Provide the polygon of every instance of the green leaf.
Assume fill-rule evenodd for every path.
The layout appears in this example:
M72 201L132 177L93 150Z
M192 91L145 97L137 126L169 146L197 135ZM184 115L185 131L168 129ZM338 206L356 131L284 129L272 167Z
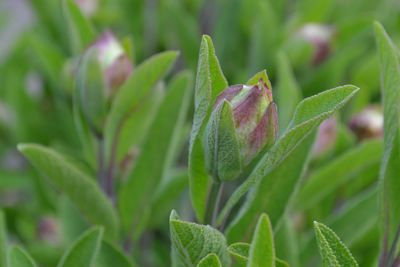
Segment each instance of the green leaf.
M320 252L323 262L323 267L350 267L352 266L357 267L358 265L353 257L350 252L333 231L326 226L320 223L314 221L314 227L317 239Z
M211 39L209 36L204 35L200 47L195 89L195 110L189 148L189 177L190 193L193 207L197 217L200 222L204 220L206 205L206 201L209 185L209 178L205 167L204 156L202 148L202 135L214 100L219 93L228 86L228 84L219 65Z
M246 194L251 187L258 183L274 170L281 162L289 156L298 145L302 143L309 134L324 120L330 116L344 105L359 89L354 86L349 85L335 88L305 99L298 106L288 129L260 161L246 180L231 196L218 217L218 223L221 223L230 211L236 204L240 200L242 196Z
M101 248L96 258L95 262L95 266L98 267L108 267L112 266L125 267L132 267L136 266L122 251L113 244L107 241L103 240L101 244Z
M237 178L240 173L242 168L239 142L236 134L235 125L232 108L227 101L223 101L212 113L206 128L204 144L205 144L206 165L208 170L209 170L217 181L228 181Z
M375 33L379 56L381 69L381 87L384 116L384 155L382 161L380 174L381 214L382 215L381 222L384 228L383 238L387 243L383 245L398 248L398 231L400 227L400 204L399 200L400 188L399 176L400 170L400 104L400 72L399 51L395 46L381 25L375 21ZM389 255L390 258L395 255ZM392 244L395 241L397 244Z
M250 244L242 242L232 243L228 248L228 251L235 260L239 266L245 266L247 265L248 257L250 249Z
M312 147L314 139L314 133L308 137L292 151L290 155L277 166L263 179L257 184L248 196L240 212L236 215L226 231L226 235L230 243L241 240L246 242L250 239L256 225L258 219L262 212L268 213L273 225L277 225L280 219L284 213L300 179L307 167L309 162L308 157Z
M325 197L336 190L339 186L344 184L352 179L365 169L369 169L372 164L379 164L383 153L382 141L378 140L371 140L360 144L354 148L350 149L342 155L336 158L326 165L323 166L312 173L300 190L294 205L300 209L306 209L316 205Z
M218 256L214 253L210 253L200 261L197 265L197 267L220 267L222 266L220 261L219 260Z
M132 124L131 117L150 101L149 94L156 93L151 91L156 85L166 74L171 67L179 53L172 51L161 53L150 58L134 69L134 71L128 79L122 86L116 94L109 113L106 120L104 130L105 128L106 157L109 158L114 155L118 155L117 146L120 139L120 135L125 132L125 128Z
M211 253L215 253L220 260L222 266L229 266L230 262L230 258L227 250L227 246L225 238L220 232L208 225L203 225L187 222L180 220L175 211L172 211L170 218L170 227L173 253L173 266L195 266L206 256Z
M7 244L6 225L5 218L4 214L2 210L0 210L0 267L7 267L8 265L8 261Z
M9 253L10 263L10 267L34 267L38 266L36 264L29 254L21 248L17 246L15 246L11 248Z
M71 43L72 51L76 53L81 52L85 48L92 42L93 42L96 36L96 33L93 26L81 12L79 8L73 0L63 0L63 10L64 16L67 22L69 32L69 36Z
M80 210L83 214L91 223L103 225L106 230L106 234L110 236L115 236L118 228L117 216L111 203L102 192L94 180L65 157L53 150L37 144L21 144L17 147L21 153L41 172L54 184L58 190L63 191Z
M246 85L257 85L259 84L259 80L262 79L267 85L270 90L272 89L272 87L266 71L267 70L263 70L257 73L246 82Z
M127 181L123 184L119 193L119 205L123 227L124 230L128 230L132 227L136 228L134 235L136 238L140 230L136 226L144 219L143 215L151 213L149 209L144 203L150 204L152 200L152 193L159 184L172 164L174 151L178 142L179 134L185 122L186 117L190 101L190 97L192 92L189 87L191 83L191 75L185 72L179 75L171 82L166 95L160 107L150 128L145 142L141 148L141 152L136 161L135 166L127 178Z
M93 227L81 235L76 241L65 253L61 259L57 267L86 267L91 266L94 262L97 255L100 249L102 236L103 236L103 229L99 227Z
M247 265L250 248L250 244L242 242L232 243L228 248L228 251L230 254L235 260L238 266L245 266ZM289 267L289 265L285 262L281 260L276 258L275 261L275 266L278 267L285 267L285 266Z
M302 99L302 94L293 72L291 68L289 60L283 52L280 52L277 57L278 63L277 67L278 69L278 90L276 90L277 105L279 112L279 128L282 132L288 125L294 113L296 106Z
M257 267L261 266L270 267L275 267L275 250L273 237L273 233L270 221L266 214L262 214L259 220L255 231L253 237L252 242L250 246L248 264L247 262L247 267Z

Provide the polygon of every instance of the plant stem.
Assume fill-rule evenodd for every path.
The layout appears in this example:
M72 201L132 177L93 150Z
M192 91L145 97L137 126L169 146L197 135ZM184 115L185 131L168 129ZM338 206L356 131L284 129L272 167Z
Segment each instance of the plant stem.
M213 182L212 186L211 187L207 202L205 220L206 223L212 225L215 223L215 219L218 207L216 206L219 206L222 185L221 183Z

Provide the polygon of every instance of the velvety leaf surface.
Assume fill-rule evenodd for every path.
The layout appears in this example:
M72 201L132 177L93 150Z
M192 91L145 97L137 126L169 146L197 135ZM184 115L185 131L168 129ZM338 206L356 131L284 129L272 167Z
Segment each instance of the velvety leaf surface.
M131 75L119 89L112 103L111 108L106 120L105 129L106 154L107 158L118 155L117 147L117 143L128 122L128 126L134 122L128 120L136 112L152 98L148 96L156 84L164 77L175 61L178 53L173 51L167 51L153 56L135 68Z
M231 196L218 218L218 222L221 223L225 217L240 199L244 195L256 184L260 182L265 177L285 159L289 156L296 147L303 142L308 135L323 121L344 105L359 89L354 86L348 85L329 90L309 98L304 99L298 106L289 128L259 162L247 179Z
M111 203L102 192L95 181L71 162L59 153L49 148L35 144L21 144L17 146L21 153L42 173L52 182L57 189L65 193L91 223L103 225L106 230L106 234L110 236L115 236L118 226L117 216Z
M214 100L219 93L229 85L221 70L210 36L203 36L200 48L195 87L195 109L192 130L190 138L189 153L189 169L190 193L193 206L197 217L199 221L203 221L205 213L209 179L205 167L204 156L201 144L202 140L201 136L203 131Z
M212 253L210 254L209 254L201 260L197 266L198 267L221 267L221 264L217 255L213 253Z
M170 228L173 251L173 266L195 266L205 257L209 254L212 253L216 254L220 260L222 266L229 266L230 262L230 258L227 250L227 246L225 238L220 232L208 225L202 225L183 221L179 219L175 211L172 211L170 219Z
M226 230L226 235L229 242L245 241L249 241L256 225L258 219L262 212L268 213L273 225L276 225L284 213L299 180L308 165L308 156L313 144L314 139L314 135L310 135L303 143L296 147L288 157L270 173L255 186L250 192L245 202L236 216Z
M314 222L314 227L317 239L320 252L323 262L323 267L357 267L358 265L348 249L340 240L336 234L330 229L326 226L318 222Z
M64 254L59 263L56 267L85 267L92 266L98 253L100 249L103 232L102 228L94 227L88 230L79 237L76 241Z
M21 248L17 246L15 246L10 249L9 257L10 259L10 267L34 267L38 266L36 264L29 254Z
M177 144L180 132L185 122L186 117L190 101L191 91L189 87L191 83L191 77L189 73L182 73L173 80L170 85L166 96L161 104L159 109L151 126L145 142L142 147L141 152L136 161L135 167L131 171L128 176L126 181L121 188L119 195L119 206L124 230L126 231L132 228L136 232L132 235L137 236L139 229L136 228L140 221L144 219L143 215L151 213L146 204L150 204L153 199L152 193L162 180L166 172L171 166L173 152Z
M258 267L262 266L269 267L275 267L275 250L273 237L273 233L270 221L266 214L262 214L257 224L256 229L253 236L252 242L250 246L247 267Z
M102 240L104 241L101 242L101 247L95 261L95 266L98 267L113 267L111 266L120 267L132 267L136 266L122 251L113 244L107 241Z
M400 186L399 176L400 170L400 104L400 72L399 51L385 31L381 24L376 22L374 26L378 52L380 58L381 76L381 89L384 118L384 155L382 160L380 176L381 193L381 207L382 223L384 230L383 237L385 245L389 247L392 246L396 248L398 244L400 221L400 200L399 202ZM392 241L398 243L392 245ZM397 254L399 249L396 249Z

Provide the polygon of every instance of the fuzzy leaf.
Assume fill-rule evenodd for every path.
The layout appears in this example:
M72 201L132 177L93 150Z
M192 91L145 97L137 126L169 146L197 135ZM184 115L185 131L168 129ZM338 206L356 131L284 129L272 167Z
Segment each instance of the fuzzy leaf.
M381 222L384 228L383 239L387 242L384 246L397 248L398 246L400 223L400 203L399 201L400 187L399 175L400 171L400 109L400 68L399 51L385 31L381 24L376 22L374 26L378 52L380 58L381 76L381 88L384 117L384 153L381 165L380 177L381 211ZM395 255L389 255L390 258ZM392 244L394 242L398 244Z
M317 239L318 245L323 262L323 267L357 267L358 265L348 249L340 240L338 236L330 229L326 226L318 222L314 222L314 227Z
M197 217L200 222L204 220L206 205L206 201L209 185L209 180L205 165L202 147L202 135L214 100L219 93L228 86L228 84L222 72L210 37L205 35L202 39L200 47L195 89L195 110L189 148L189 180L191 200Z
M69 36L71 41L72 50L77 53L81 51L94 40L96 34L93 26L81 12L79 8L73 0L63 0L63 10L64 16L67 22L69 32Z
M95 262L96 262L95 266L98 267L108 267L112 266L125 267L132 267L136 266L121 250L111 243L103 240L101 244L101 248L96 258Z
M214 253L210 253L205 257L198 263L197 267L221 267L221 262L219 260L218 256Z
M148 95L156 92L152 92L152 90L160 80L164 77L175 61L178 53L173 51L169 51L155 55L136 67L131 75L119 89L111 106L111 109L106 119L105 128L106 157L108 158L113 156L113 154L118 155L119 151L112 151L117 149L117 147L121 133L124 133L126 127L134 123L129 119L151 99Z
M172 211L170 218L170 227L173 250L173 266L186 266L184 267L196 266L206 256L211 253L215 253L220 260L222 266L229 266L230 262L230 258L227 250L227 246L225 238L220 232L208 225L202 225L183 221L179 219L175 211Z
M102 192L94 180L83 171L59 153L49 148L35 144L21 144L17 146L21 153L42 173L48 178L57 189L65 193L91 223L103 225L106 230L106 234L110 236L115 236L118 227L117 216L111 203Z
M128 230L133 226L136 230L133 236L137 237L141 229L137 229L137 225L143 221L143 215L151 212L144 203L150 204L152 200L152 193L165 175L166 170L170 168L172 163L171 154L174 150L180 136L179 132L184 125L190 101L191 91L189 87L191 83L191 77L189 73L182 73L175 78L171 83L167 91L167 94L162 103L149 130L149 133L142 147L142 151L136 160L135 166L128 176L119 193L119 206L124 230Z
M302 143L305 139L320 123L342 107L359 89L354 86L348 85L328 90L319 94L305 99L298 105L294 116L288 129L275 144L258 163L252 172L243 184L232 194L224 208L220 214L217 223L221 223L229 212L236 204L254 185L258 183L274 170L281 162L289 156L298 145Z
M262 214L260 217L255 231L253 237L250 247L248 260L247 267L257 267L261 266L270 267L275 267L275 250L273 237L273 233L269 218L266 214Z
M38 266L36 264L29 254L21 248L17 246L15 246L10 249L9 257L10 259L10 267L34 267Z
M56 267L87 267L92 265L100 249L102 236L103 236L103 229L98 227L93 227L81 235L76 241L64 254L59 263Z

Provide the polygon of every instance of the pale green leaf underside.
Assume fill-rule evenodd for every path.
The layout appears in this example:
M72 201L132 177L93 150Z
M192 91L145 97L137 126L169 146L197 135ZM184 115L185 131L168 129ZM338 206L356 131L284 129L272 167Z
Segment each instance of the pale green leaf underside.
M201 260L197 266L198 267L221 267L221 264L218 257L215 253L210 253L212 254L209 254Z

